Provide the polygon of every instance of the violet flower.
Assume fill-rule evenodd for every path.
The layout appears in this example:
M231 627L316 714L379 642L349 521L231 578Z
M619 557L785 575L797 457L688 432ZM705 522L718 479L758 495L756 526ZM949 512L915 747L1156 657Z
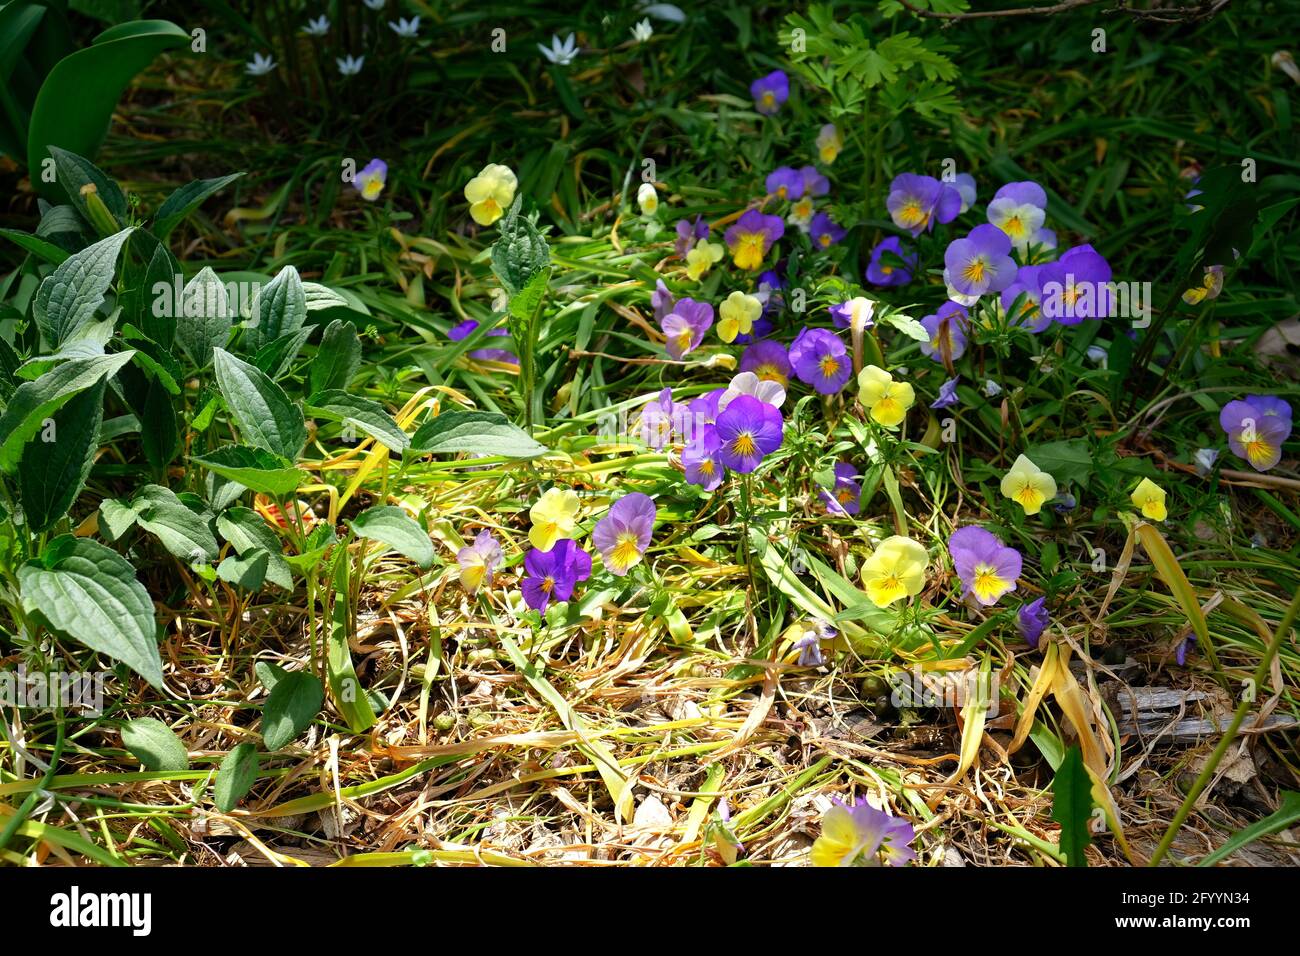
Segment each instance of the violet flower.
M748 346L742 355L739 365L740 371L753 372L760 380L775 382L783 386L788 385L792 367L786 348L776 340L764 339Z
M1050 616L1045 607L1045 596L1022 605L1017 614L1017 627L1021 635L1031 648L1037 648L1042 634L1050 623Z
M1017 267L1010 255L1011 241L1003 231L992 225L985 224L973 228L967 237L954 240L945 251L945 279L951 288L962 296L977 298L988 292L999 292L1014 280Z
M1000 539L983 528L972 525L957 529L947 542L955 570L963 585L963 596L973 596L980 605L992 606L1005 594L1014 590L1022 569L1022 556L1016 549L1003 545Z
M749 89L755 105L755 110L762 115L774 115L787 100L789 93L788 77L782 70L776 70L752 82Z
M899 237L890 236L878 243L871 251L870 260L865 272L865 276L868 282L881 286L899 286L910 282L917 267L918 257L914 247L904 248Z
M929 342L920 343L920 351L935 361L941 363L945 345L953 362L962 356L967 344L966 332L969 320L969 312L960 304L951 300L942 304L934 314L928 315L921 320L921 324L930 336Z
M843 462L837 462L834 467L834 485L832 490L820 489L819 494L826 507L829 514L842 516L859 514L860 509L861 487L859 482L860 474L853 465Z
M783 420L779 409L757 398L747 395L741 395L733 400L718 416L716 428L720 444L720 457L727 468L742 474L753 472L765 456L777 450L783 442Z
M592 532L592 543L601 553L606 568L613 574L622 577L640 561L651 541L656 509L653 499L642 493L636 492L626 495L613 503L606 515L597 522Z
M526 575L521 585L523 596L529 607L544 613L551 602L565 602L572 596L577 582L588 579L591 572L591 558L570 539L560 539L549 551L530 550L525 556Z
M843 343L838 336L828 330L804 328L790 346L789 360L798 378L822 394L835 394L841 390L852 375L852 362Z
M952 221L958 214L961 207L961 195L957 190L929 176L906 173L898 176L892 181L886 204L894 223L900 228L911 232L913 236L932 230L936 222L945 223Z
M712 327L714 318L714 308L707 303L684 297L676 302L669 313L662 318L660 325L666 337L666 348L670 357L676 360L680 360L700 346L708 330Z

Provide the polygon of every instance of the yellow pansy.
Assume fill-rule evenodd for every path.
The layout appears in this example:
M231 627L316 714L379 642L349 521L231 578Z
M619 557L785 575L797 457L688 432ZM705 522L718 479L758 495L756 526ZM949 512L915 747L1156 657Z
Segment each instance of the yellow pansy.
M501 218L514 199L517 186L516 176L508 167L498 164L488 164L465 186L464 195L470 205L470 213L475 222L482 226L490 226Z
M861 574L868 597L878 607L883 608L902 598L917 595L923 589L928 556L922 545L904 536L894 535L882 542L864 563Z
M859 400L869 411L873 420L886 427L896 426L903 421L915 398L912 386L905 382L895 382L890 373L874 365L868 365L858 374Z
M1155 483L1147 478L1143 478L1131 495L1131 501L1134 506L1140 509L1145 518L1155 521L1163 521L1167 518L1166 499L1166 492Z
M826 124L821 129L816 139L816 143L821 161L828 165L833 164L843 147L842 138L834 124Z
M817 867L838 867L852 864L862 849L863 838L849 810L838 803L827 810L823 818L820 836L815 840L810 852L810 863Z
M1034 515L1038 513L1045 502L1056 496L1058 488L1053 477L1042 470L1022 453L1016 460L1001 482L1001 491L1003 495L1020 503L1027 515Z
M724 248L719 244L710 243L704 239L700 239L694 248L688 251L686 256L687 272L690 279L697 281L707 273L713 264L721 260L724 254Z
M548 552L558 540L570 537L574 531L580 503L576 493L567 489L551 488L531 508L529 513L532 524L529 533L529 539L535 549Z
M751 331L755 320L762 314L762 304L758 298L737 290L732 292L719 306L719 321L717 327L719 337L725 342L733 342L739 334L748 335Z

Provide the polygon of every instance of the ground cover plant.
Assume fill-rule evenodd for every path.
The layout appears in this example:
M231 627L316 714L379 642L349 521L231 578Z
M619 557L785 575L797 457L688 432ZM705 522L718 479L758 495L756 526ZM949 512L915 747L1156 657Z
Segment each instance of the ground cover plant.
M1300 583L1296 267L1295 12L1214 4L1009 13L956 0L867 4L555 5L280 0L255 4L3 5L0 62L31 92L50 50L30 45L57 19L66 50L145 36L149 54L122 75L107 139L99 112L56 109L76 88L7 102L0 239L0 858L9 865L683 865L1294 865L1300 804Z

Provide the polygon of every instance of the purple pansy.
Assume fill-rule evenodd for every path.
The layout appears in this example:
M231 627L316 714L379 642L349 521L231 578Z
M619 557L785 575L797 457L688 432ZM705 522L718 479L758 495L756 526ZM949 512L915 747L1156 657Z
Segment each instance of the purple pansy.
M1056 262L1043 265L1037 277L1041 287L1041 300L1040 307L1045 318L1067 326L1077 325L1085 319L1102 319L1112 314L1114 302L1109 285L1112 275L1111 266L1091 245L1086 244L1068 249Z
M1281 458L1283 444L1289 437L1292 428L1291 407L1287 402L1272 396L1248 395L1245 400L1237 400L1227 403L1220 412L1219 422L1226 434L1229 446L1233 453L1246 461L1257 471L1263 472L1277 465Z
M674 296L662 280L657 279L655 289L651 294L651 303L655 321L660 322L671 311L675 301Z
M782 70L775 70L770 73L752 82L750 88L756 111L764 115L774 115L787 100L789 93L789 84L787 75Z
M1050 616L1045 606L1046 597L1041 597L1022 605L1017 614L1017 627L1024 640L1033 648L1037 648L1041 635L1050 623Z
M941 386L939 390L939 394L935 401L930 404L930 409L940 409L947 408L957 403L959 400L956 390L959 381L959 377L954 377L945 381Z
M964 213L973 206L977 198L977 186L974 177L967 173L959 173L955 177L951 186L956 189L961 198L959 213Z
M523 595L529 607L544 613L551 602L565 602L571 597L577 583L590 577L592 565L590 556L580 549L571 539L558 540L550 551L529 550L524 559L526 575L521 585Z
M1042 186L1032 181L1019 181L1006 184L999 189L995 194L992 201L1007 199L1017 204L1032 205L1045 210L1047 206L1047 196Z
M952 241L945 252L945 279L956 292L966 297L978 297L988 292L999 292L1014 280L1017 267L1010 256L1011 240L1002 230L991 224L976 226L966 237Z
M668 354L674 359L679 360L699 346L714 320L714 308L709 304L686 297L676 302L669 313L662 319L660 325L666 337L666 346Z
M685 258L686 254L700 240L708 238L710 231L709 224L698 215L693 223L686 219L679 220L676 224L676 231L675 252L678 257Z
M793 201L799 199L804 193L804 177L800 171L788 166L784 166L776 169L766 177L765 184L767 193L779 199Z
M843 343L837 335L825 329L806 328L799 333L790 348L789 360L798 378L822 394L834 394L839 392L852 375L852 362Z
M910 282L917 266L918 257L914 247L904 248L899 237L891 236L884 239L873 248L865 274L867 281L880 286L898 286Z
M783 442L783 420L779 409L753 396L741 395L730 402L727 407L718 417L716 429L720 444L719 454L725 467L740 473L749 473L756 469L764 457L778 449Z
M719 410L719 402L726 391L725 387L720 387L692 400L688 405L689 417L697 434L702 426L713 425L716 421Z
M676 435L680 437L688 435L690 426L690 411L687 405L673 401L671 388L664 388L656 398L642 408L639 424L640 437L648 446L657 450L663 448Z
M687 481L709 491L716 489L722 482L725 475L725 469L720 452L720 440L713 425L707 425L701 430L696 439L684 449L681 458Z
M742 355L739 366L740 371L753 372L759 379L776 382L784 386L789 383L792 367L786 348L779 342L765 338L748 346Z
M998 537L980 527L972 525L956 530L950 538L948 545L956 572L963 586L963 596L973 596L980 605L990 606L994 604L1006 593L1014 590L1022 569L1022 556L1018 550L1004 545Z
M914 237L924 231L932 230L935 223L948 223L958 215L962 202L960 193L954 188L928 176L906 173L898 176L892 181L886 205L894 222L899 228L910 231Z
M724 242L733 255L733 262L740 268L752 271L759 268L772 245L784 235L784 224L780 217L764 214L755 209L749 209L724 233Z
M627 494L612 504L606 515L597 522L592 533L592 543L601 553L606 569L617 576L623 576L640 561L651 540L656 514L654 500L641 492Z
M819 197L827 195L830 190L830 184L828 178L819 172L813 165L800 167L799 172L803 180L803 190L806 195L813 197Z
M832 220L829 214L819 211L812 219L810 225L810 236L815 247L826 248L842 240L846 234L846 230Z
M837 462L834 467L834 485L831 490L820 489L819 494L830 515L857 515L860 509L861 487L858 481L860 474L850 463Z
M966 332L969 319L968 310L959 303L950 300L942 304L934 314L928 315L921 320L921 324L930 337L929 341L920 344L921 352L936 361L942 363L943 346L946 342L952 361L961 357L967 344Z
M475 359L518 364L518 357L512 352L506 349L483 348L473 350L468 353L470 357ZM466 338L478 329L480 323L472 319L468 319L454 327L448 332L448 338L454 341L460 341ZM490 337L508 337L510 333L504 328L490 330L486 334Z

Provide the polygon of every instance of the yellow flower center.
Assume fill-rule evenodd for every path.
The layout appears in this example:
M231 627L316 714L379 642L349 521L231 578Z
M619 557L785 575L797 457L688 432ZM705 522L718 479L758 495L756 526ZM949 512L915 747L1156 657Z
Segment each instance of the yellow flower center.
M831 379L839 372L840 364L838 360L832 355L827 355L821 359L819 365L821 373L824 378Z
M756 451L756 442L751 432L741 432L733 439L732 448L733 454L742 457L746 457L754 455Z
M540 588L542 592L547 594L551 593L555 586L554 577L546 576L541 583Z
M1274 453L1274 447L1264 439L1257 437L1253 440L1243 443L1249 461L1253 464L1262 465L1270 461Z
M972 590L981 600L992 601L996 599L1004 589L1006 583L998 574L995 567L985 564L981 564L976 566L972 584Z
M971 283L980 283L984 281L987 264L983 258L977 258L968 263L963 271L963 275L966 280Z
M640 557L637 534L631 532L625 532L619 535L615 546L610 555L610 563L621 570L628 568L637 562Z
M918 199L908 198L899 211L899 222L902 227L912 229L922 227L927 223L929 215L922 207Z

